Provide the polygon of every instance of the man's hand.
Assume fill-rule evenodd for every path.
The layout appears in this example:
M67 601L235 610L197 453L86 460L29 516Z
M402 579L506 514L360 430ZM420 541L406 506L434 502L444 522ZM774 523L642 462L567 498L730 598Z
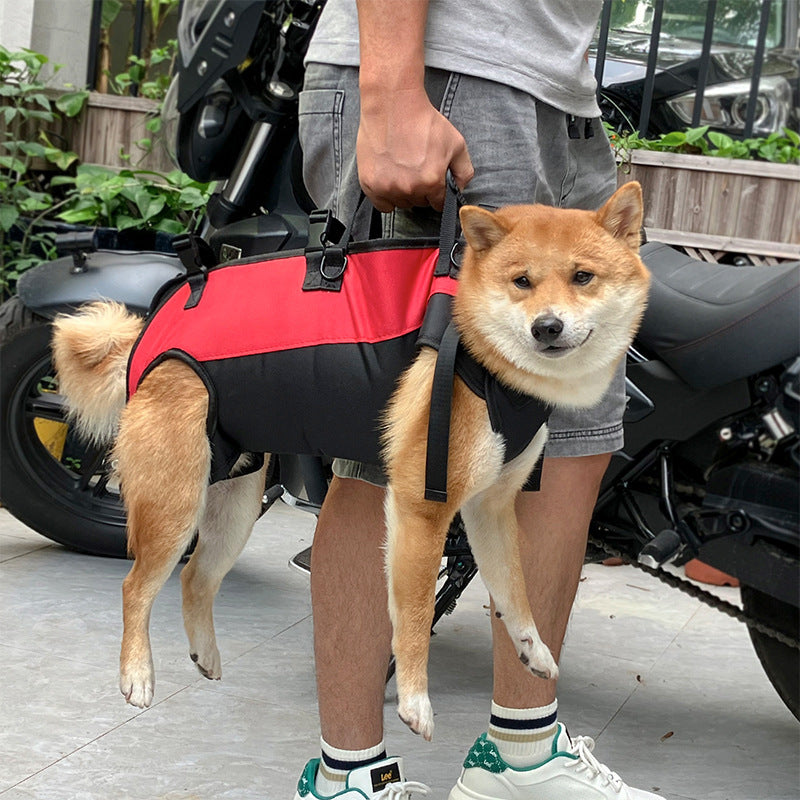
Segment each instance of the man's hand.
M457 183L461 189L471 180L474 172L464 138L451 123L432 106L424 88L424 35L428 4L423 0L358 0L361 59L360 75L361 115L357 144L357 160L360 184L365 193L379 211L430 205L441 211L445 194L445 175L449 167Z

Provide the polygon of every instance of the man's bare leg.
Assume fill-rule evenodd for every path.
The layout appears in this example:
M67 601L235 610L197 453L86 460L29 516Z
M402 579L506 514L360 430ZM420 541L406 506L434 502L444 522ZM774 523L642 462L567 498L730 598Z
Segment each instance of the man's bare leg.
M517 511L520 528L520 550L533 615L542 638L558 661L583 564L589 524L601 481L610 460L610 454L603 455L546 459L540 492L522 492L517 501ZM539 679L522 667L502 622L492 616L494 643L494 702L509 708L542 707L552 703L556 695L556 682Z
M374 746L383 740L383 714L385 683L391 649L391 633L384 567L384 490L360 480L334 478L320 514L312 550L311 588L314 619L314 639L319 710L322 738L331 745L344 750L361 750Z

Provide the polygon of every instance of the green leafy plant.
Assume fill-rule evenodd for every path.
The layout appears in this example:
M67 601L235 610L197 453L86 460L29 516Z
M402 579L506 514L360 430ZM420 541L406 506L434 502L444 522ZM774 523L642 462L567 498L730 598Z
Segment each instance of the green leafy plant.
M166 174L145 170L124 170L117 172L107 168L80 164L74 177L65 175L53 178L51 186L67 187L63 206L55 216L66 223L111 227L119 229L153 230L173 234L183 233L190 224L195 214L205 207L210 192L208 184L199 183L177 170Z
M145 0L145 9L148 19L144 27L145 41L140 55L132 54L129 49L126 63L127 69L112 76L111 63L111 28L125 5L132 9L133 3L129 0L102 0L100 51L100 64L97 89L102 92L110 91L122 95L131 93L131 87L135 85L139 96L160 101L165 97L174 60L177 54L177 42L174 38L164 42L165 22L177 13L181 0Z
M789 164L800 164L800 134L788 128L774 132L768 136L737 140L719 131L709 130L708 126L670 132L653 139L641 138L637 132L629 133L620 133L607 124L606 126L612 145L623 163L628 162L630 151L640 149L655 151L705 155L715 157L759 160Z
M65 171L79 158L75 153L57 146L52 143L64 118L76 116L83 107L88 93L83 91L65 91L54 95L42 73L49 60L46 56L27 50L13 52L0 45L0 161L0 296L6 294L20 273L43 257L53 257L53 235L26 222L37 222L50 212L56 203L49 189L47 172L51 169ZM53 74L57 73L61 66L54 65Z
M54 95L40 75L48 60L45 56L29 51L11 52L0 46L0 250L0 300L11 294L18 276L31 266L56 256L53 223L58 221L91 227L104 226L120 229L152 230L175 234L185 231L195 215L205 207L210 191L208 184L198 183L179 171L164 174L152 171L127 169L120 172L104 167L79 164L77 154L52 142L62 134L58 129L64 118L76 116L82 109L88 93L69 90Z
M171 66L177 54L177 40L171 38L164 47L153 48L148 60L134 55L129 56L127 70L114 76L108 75L109 82L108 86L114 93L122 95L129 93L131 86L136 85L139 96L159 101L163 100L169 87ZM150 68L167 61L168 71L155 74L152 78L148 79Z

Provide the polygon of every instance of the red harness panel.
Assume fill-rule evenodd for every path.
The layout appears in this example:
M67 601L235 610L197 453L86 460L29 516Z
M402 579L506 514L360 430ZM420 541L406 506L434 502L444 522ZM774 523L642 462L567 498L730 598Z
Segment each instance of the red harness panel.
M439 249L433 247L420 250L385 250L349 254L342 291L301 291L307 265L303 255L234 264L210 271L200 301L194 308L184 309L191 290L188 284L181 285L162 305L148 323L132 355L128 375L128 392L132 395L151 363L168 350L182 350L200 363L327 344L380 342L402 336L420 327L429 296L436 293L455 295L457 282L450 277L432 277Z

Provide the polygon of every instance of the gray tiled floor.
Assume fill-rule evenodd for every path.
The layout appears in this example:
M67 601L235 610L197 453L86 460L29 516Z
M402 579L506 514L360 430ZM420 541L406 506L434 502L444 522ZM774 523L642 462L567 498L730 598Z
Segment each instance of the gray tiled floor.
M317 747L308 578L286 567L289 557L311 542L314 519L279 503L259 524L244 553L224 583L215 609L224 670L221 683L203 680L189 661L180 617L179 580L173 575L155 605L151 627L157 676L155 703L147 712L127 707L115 687L120 628L120 584L129 564L79 555L47 542L0 509L0 650L4 666L0 688L0 796L5 800L279 800L292 797L300 769ZM670 800L794 800L800 797L798 768L800 727L778 700L759 667L744 627L630 568L586 567L562 662L560 715L573 732L596 736L599 757L634 785L658 788ZM489 636L483 587L475 580L453 615L442 620L432 646L431 679L437 727L432 745L410 735L394 714L391 684L387 692L387 742L391 753L405 755L408 776L428 783L443 800L474 737L485 728L490 688Z

